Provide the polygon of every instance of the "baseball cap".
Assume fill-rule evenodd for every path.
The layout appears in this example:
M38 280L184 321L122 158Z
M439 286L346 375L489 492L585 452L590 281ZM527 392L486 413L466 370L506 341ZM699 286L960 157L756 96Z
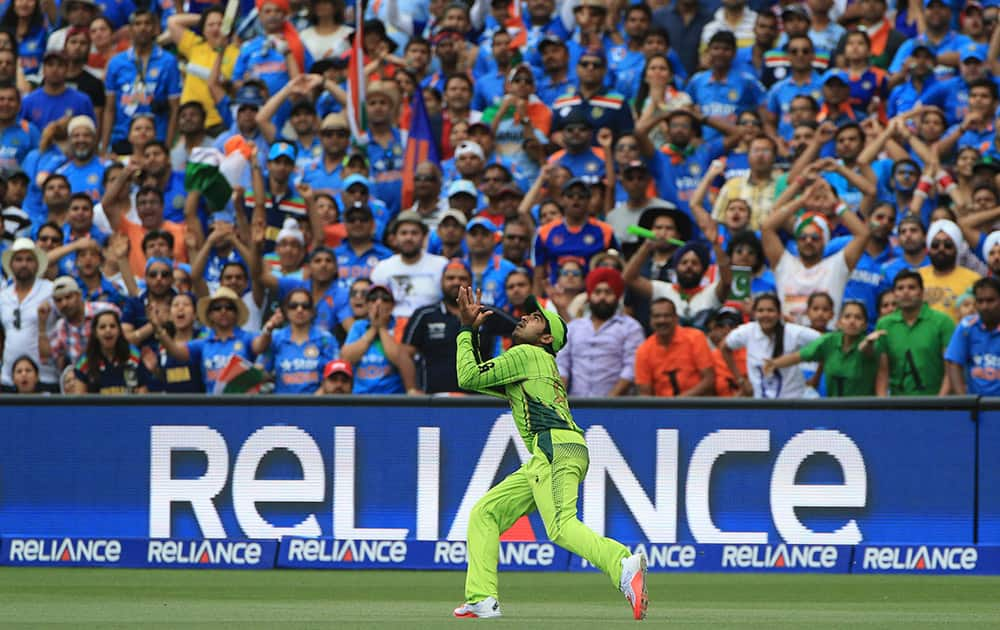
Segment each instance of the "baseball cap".
M974 60L978 62L982 62L986 58L979 46L968 46L963 49L960 55L960 62L965 63L970 60Z
M349 377L353 378L353 372L351 364L341 359L335 359L326 364L323 371L323 379L328 378L334 374L340 373L345 374Z
M640 170L645 172L649 171L648 165L644 162L640 160L634 160L626 164L622 172L627 172L631 170Z
M727 45L735 49L737 41L735 36L731 31L725 30L720 30L712 35L708 42L709 46L716 43Z
M787 6L782 9L781 14L782 19L786 19L786 16L796 16L811 22L811 18L808 12L802 4L793 4Z
M458 222L464 229L468 222L468 220L464 213L456 209L450 208L441 214L438 224L442 223L446 219L450 218Z
M63 50L47 50L43 57L43 64L50 59L57 59L65 62L67 61L67 57Z
M520 198L524 198L524 193L517 185L512 183L508 183L501 186L496 195L494 195L498 198L507 195L512 195Z
M561 192L565 193L571 188L575 186L582 186L589 191L590 185L587 180L581 177L574 177L567 181L562 187Z
M457 159L465 155L473 155L484 161L485 159L485 153L479 144L473 141L466 140L459 143L454 153L454 157Z
M294 146L285 142L279 142L271 146L268 155L268 161L274 161L281 157L286 157L294 162L296 158L296 150Z
M345 219L354 214L363 214L367 218L373 218L373 213L371 209L368 205L359 201L352 204L350 207L345 210L344 215Z
M487 219L482 217L476 217L469 221L466 227L466 232L471 232L472 229L476 227L481 227L494 234L499 230L495 224Z
M838 80L845 85L849 85L849 79L847 73L840 69L835 68L828 71L822 76L822 84L824 85L833 80Z
M589 57L596 58L601 61L602 65L606 65L606 57L604 52L602 48L596 47L593 47L586 49L581 53L579 58L578 63L584 59L582 58Z
M569 111L565 111L558 119L558 129L564 129L571 125L588 125L588 120L586 115L582 108L573 106L569 108Z
M365 170L370 170L370 162L366 154L358 150L351 150L344 158L342 162L342 166L350 166L352 162L359 162L363 166Z
M52 298L58 298L75 292L77 293L81 293L81 289L74 278L70 276L65 275L59 277L53 282L52 289Z
M259 108L264 105L265 100L259 87L251 84L241 86L235 97L234 101L238 107L249 106Z
M934 51L926 42L922 41L917 41L913 47L911 51L911 56L916 54L919 51L924 51L928 54L933 58L936 58L936 55Z
M394 299L394 295L391 289L387 285L381 284L372 284L369 288L367 292L367 296L371 296L378 291L382 291L386 293Z
M371 183L368 178L360 174L354 173L345 178L342 182L342 189L345 190L349 189L353 184L360 184L370 191L371 187Z
M545 36L538 44L538 49L540 53L544 52L545 48L552 45L560 46L565 49L568 49L566 42L561 38L555 35L550 35Z
M464 194L469 195L475 198L478 198L478 191L475 186L470 180L462 179L458 179L450 184L447 193L447 197L451 197L460 194Z
M529 295L524 302L524 308L526 313L531 313L538 312L548 321L548 327L553 339L550 345L552 354L555 354L565 346L567 328L565 323L557 313L545 310L539 304L535 295Z

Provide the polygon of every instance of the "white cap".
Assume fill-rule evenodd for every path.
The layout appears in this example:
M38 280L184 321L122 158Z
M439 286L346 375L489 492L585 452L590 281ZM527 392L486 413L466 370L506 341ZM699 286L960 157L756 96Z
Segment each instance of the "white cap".
M459 143L454 153L456 159L465 155L476 155L480 160L485 160L485 154L481 146L477 142L467 140Z

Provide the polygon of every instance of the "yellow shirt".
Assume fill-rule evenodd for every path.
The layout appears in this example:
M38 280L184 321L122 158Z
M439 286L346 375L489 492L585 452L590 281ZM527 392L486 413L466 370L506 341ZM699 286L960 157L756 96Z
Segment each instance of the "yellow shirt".
M956 305L956 299L973 285L981 276L977 273L959 265L950 273L941 275L936 273L933 267L929 265L919 269L924 285L924 300L930 307L947 315L957 324L960 318Z
M749 228L753 230L759 230L762 223L772 211L776 197L775 190L777 181L776 177L754 184L750 183L749 176L735 177L727 181L720 190L713 207L712 215L718 222L724 222L727 205L731 199L744 199L750 207L750 215Z
M217 52L201 37L186 29L178 45L178 52L187 59L181 98L180 103L195 101L202 103L207 113L206 127L212 127L223 122L217 110L208 86L207 79L215 62ZM226 79L231 78L240 49L234 45L228 45L224 51L223 61L220 70L222 77Z

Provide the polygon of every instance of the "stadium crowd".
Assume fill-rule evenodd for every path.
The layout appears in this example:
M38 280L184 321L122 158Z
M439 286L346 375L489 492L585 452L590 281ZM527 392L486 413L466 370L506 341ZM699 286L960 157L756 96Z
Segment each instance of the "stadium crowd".
M1000 33L998 0L786 0L371 0L186 0L6 0L0 3L0 146L2 390L6 393L212 393L254 391L309 395L454 393L458 288L473 285L493 313L479 337L484 357L507 348L529 293L568 322L568 343L556 359L571 396L748 396L766 398L1000 393Z

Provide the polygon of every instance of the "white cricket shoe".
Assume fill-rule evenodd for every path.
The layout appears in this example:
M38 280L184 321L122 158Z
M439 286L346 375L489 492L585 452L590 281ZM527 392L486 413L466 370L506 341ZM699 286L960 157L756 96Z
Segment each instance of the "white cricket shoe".
M647 559L644 553L640 552L622 560L622 572L620 580L620 590L625 596L633 612L634 619L639 620L645 619L648 605L648 598L646 586Z
M478 602L474 603L466 603L454 610L453 615L459 618L486 618L501 617L501 612L499 603L494 597L490 596Z

